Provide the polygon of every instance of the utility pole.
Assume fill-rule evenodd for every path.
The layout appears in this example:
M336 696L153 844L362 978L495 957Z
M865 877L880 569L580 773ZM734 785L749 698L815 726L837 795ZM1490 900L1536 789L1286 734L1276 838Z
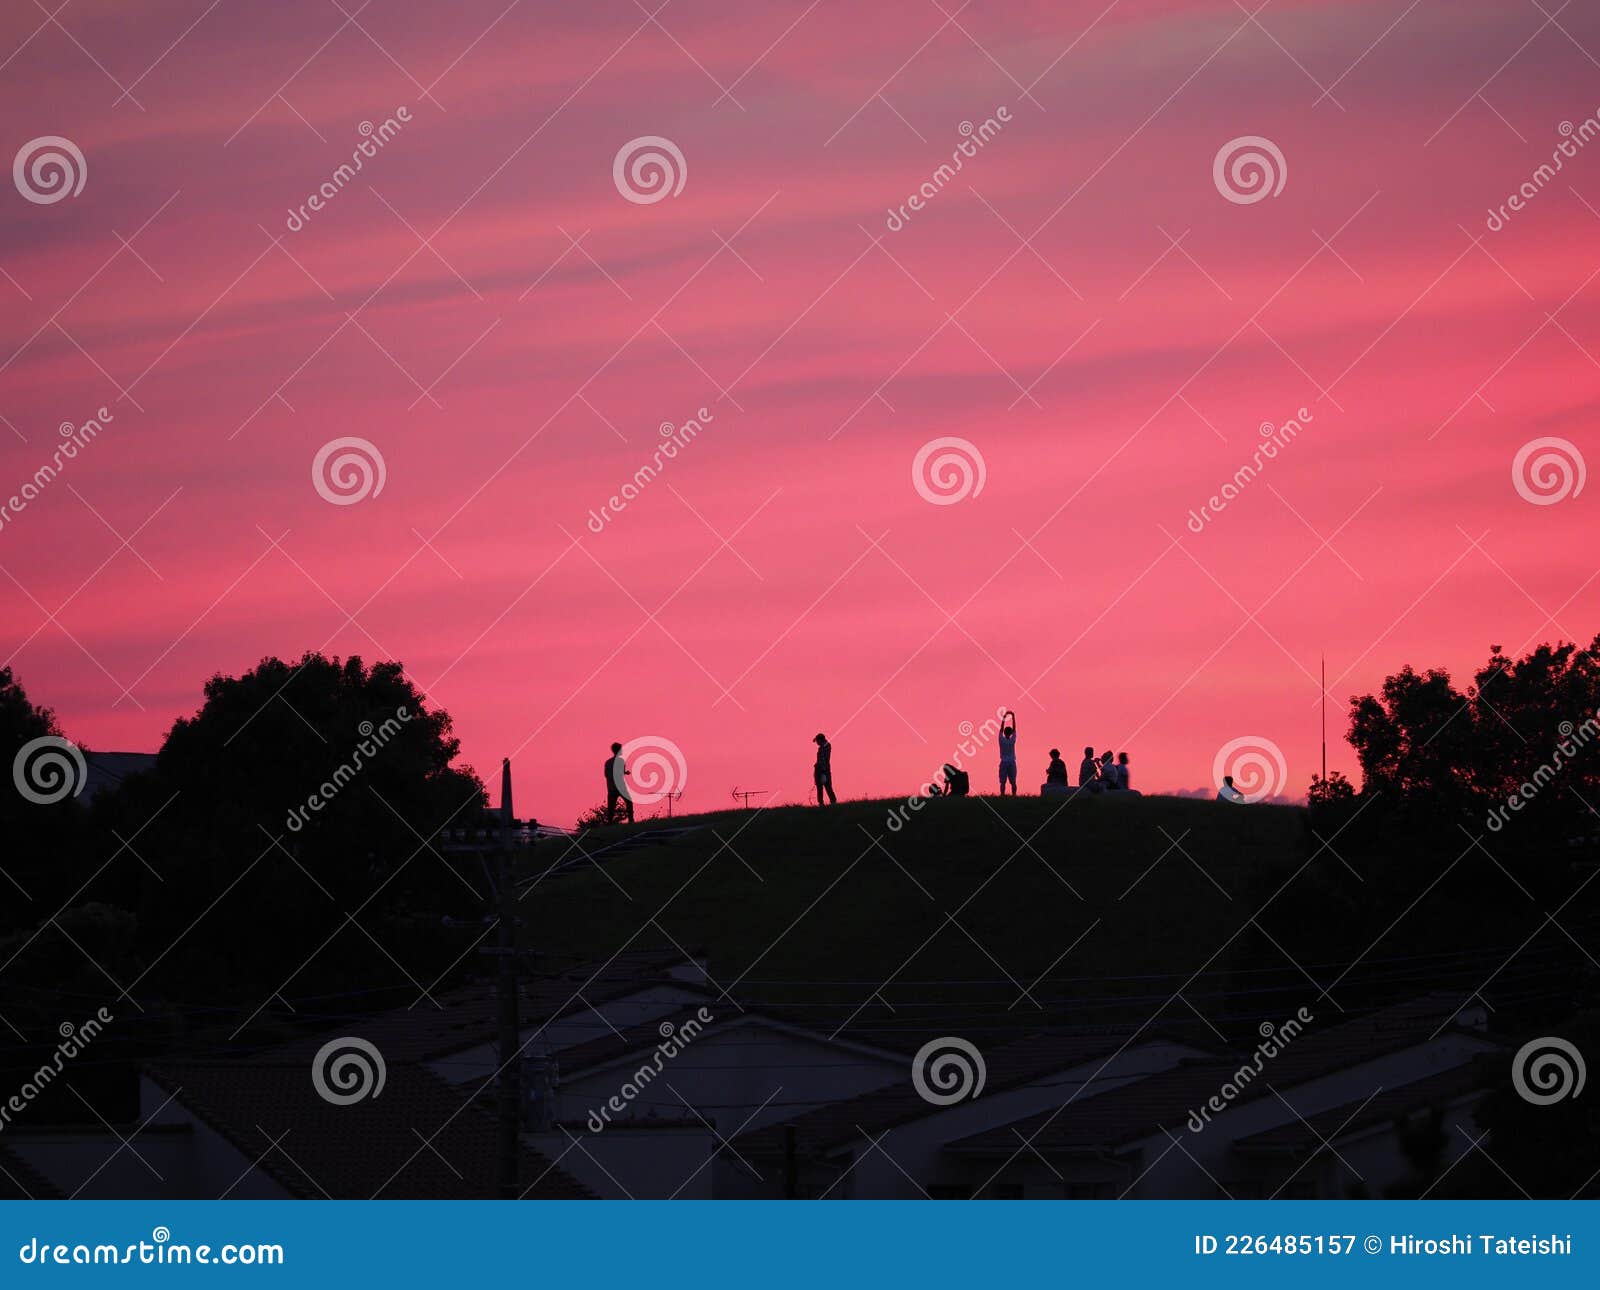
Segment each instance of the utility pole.
M1327 699L1325 657L1324 653L1321 663L1321 760L1322 768L1321 772L1322 780L1326 785L1327 775L1326 752L1327 745L1326 734L1326 697Z
M497 870L499 1038L499 1191L502 1199L516 1199L520 1194L519 1168L521 1149L521 1089L520 1022L517 983L516 905L512 858L512 797L510 760L502 760L501 795L501 831Z

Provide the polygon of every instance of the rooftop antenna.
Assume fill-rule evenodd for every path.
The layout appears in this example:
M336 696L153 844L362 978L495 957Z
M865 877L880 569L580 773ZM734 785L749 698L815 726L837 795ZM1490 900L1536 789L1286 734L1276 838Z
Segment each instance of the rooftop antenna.
M741 801L743 809L749 810L749 801L751 797L768 794L769 790L741 790L737 786L732 790L731 797L737 801Z

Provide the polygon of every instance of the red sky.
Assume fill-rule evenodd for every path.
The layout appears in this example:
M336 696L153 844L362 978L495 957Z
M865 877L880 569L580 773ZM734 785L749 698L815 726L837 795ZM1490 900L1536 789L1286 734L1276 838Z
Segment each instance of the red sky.
M842 795L908 791L954 751L962 722L1017 708L1023 787L1037 787L1049 745L1127 748L1144 789L1206 786L1218 748L1247 735L1279 746L1296 796L1317 767L1317 655L1327 653L1337 768L1352 770L1341 706L1405 662L1470 672L1490 646L1595 634L1594 489L1533 506L1513 487L1512 460L1527 441L1556 436L1589 454L1600 329L1600 145L1580 147L1496 233L1485 222L1600 105L1600 11L1512 2L1271 0L1253 20L1232 0L976 5L788 0L743 5L370 0L73 0L56 22L26 3L0 12L0 154L53 134L73 140L88 164L82 193L46 205L0 190L0 495L50 460L60 423L113 413L100 437L0 528L0 659L90 747L152 750L211 674L310 649L402 659L487 778L512 754L519 810L564 823L597 798L608 742L657 735L681 747L688 770L681 810L724 807L734 786L805 796L815 731L832 735ZM371 440L386 464L381 494L332 506L312 487L312 458L341 435ZM648 204L625 200L612 178L617 151L640 135L670 138L687 163L682 192ZM984 488L956 505L929 505L911 483L917 450L945 435L977 446ZM1279 195L1237 204L1213 183L1213 157L1240 135L1270 138L1287 163ZM651 457L660 426L704 408L713 419L598 536L585 521ZM1260 424L1312 413L1301 434L1196 535L1185 522L1254 453ZM285 221L402 105L411 119L297 232ZM887 218L1002 107L1010 119L896 232Z

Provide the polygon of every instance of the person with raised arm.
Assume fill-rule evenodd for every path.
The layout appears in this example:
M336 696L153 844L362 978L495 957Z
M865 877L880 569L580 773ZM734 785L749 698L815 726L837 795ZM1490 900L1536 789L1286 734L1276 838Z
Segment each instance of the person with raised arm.
M1006 786L1009 781L1012 796L1017 795L1016 727L1016 717L1014 711L1008 709L1002 716L1002 727L998 736L999 754L999 783L1000 795L1005 795Z

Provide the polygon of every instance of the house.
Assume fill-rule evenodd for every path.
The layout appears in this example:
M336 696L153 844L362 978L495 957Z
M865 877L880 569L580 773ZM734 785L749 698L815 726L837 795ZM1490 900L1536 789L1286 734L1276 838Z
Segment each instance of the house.
M891 1085L735 1137L719 1157L718 1196L784 1196L845 1198L906 1198L972 1195L975 1172L969 1161L946 1154L949 1143L1050 1112L1075 1099L1091 1105L1117 1088L1145 1081L1185 1061L1212 1055L1169 1032L1101 1031L1038 1034L998 1048L985 1056L986 1079L979 1097L942 1106L932 1104L919 1093L908 1073ZM748 1167L766 1163L770 1176L758 1186L750 1180ZM1100 1187L1100 1169L1082 1170L1084 1187ZM997 1194L1011 1194L1006 1181Z
M1180 1063L1167 1071L1090 1100L1079 1099L945 1144L943 1168L973 1194L1163 1198L1337 1197L1381 1194L1413 1173L1405 1133L1431 1116L1444 1138L1439 1164L1443 1169L1470 1147L1471 1110L1496 1078L1480 1059L1503 1048L1485 1033L1486 1015L1482 1006L1462 1008L1458 996L1431 995L1344 1022L1306 1031L1261 1062L1252 1056ZM1082 1190L1085 1171L1098 1175L1096 1188Z
M493 987L480 981L241 1057L175 1058L148 1063L139 1074L140 1122L125 1126L39 1126L10 1140L15 1190L106 1198L473 1198L499 1195L498 1002ZM633 953L521 983L523 1113L519 1177L526 1198L708 1196L714 1194L716 1156L727 1138L903 1078L910 1059L899 1051L823 1036L792 1018L746 1012L707 982L704 965L682 953ZM354 1038L378 1056L383 1082L372 1095L339 1105L317 1090L312 1075L326 1044Z

